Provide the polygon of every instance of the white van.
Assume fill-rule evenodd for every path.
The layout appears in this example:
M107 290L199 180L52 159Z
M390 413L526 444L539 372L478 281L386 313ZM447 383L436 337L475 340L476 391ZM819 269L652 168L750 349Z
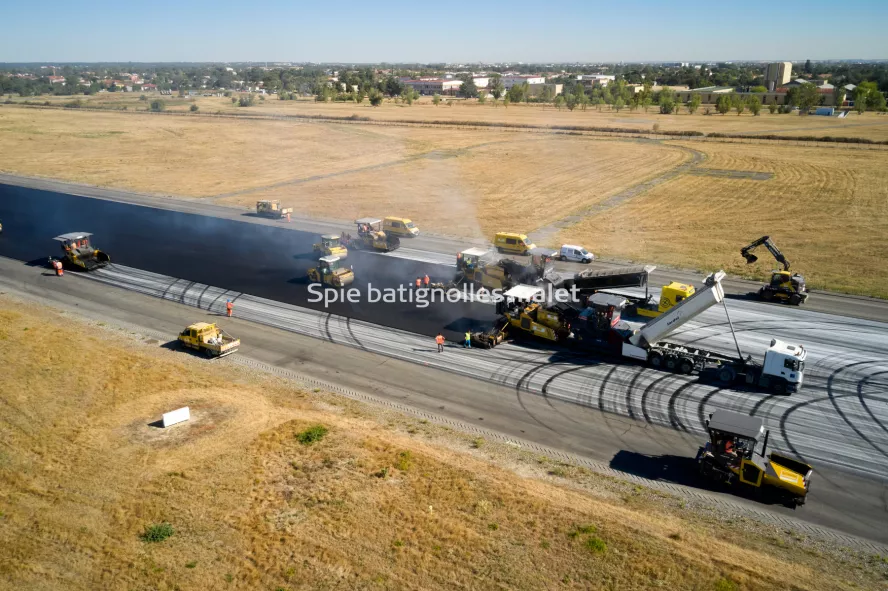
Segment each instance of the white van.
M594 259L594 255L581 246L575 245L562 245L559 254L559 259L563 261L575 261L585 263L589 263Z

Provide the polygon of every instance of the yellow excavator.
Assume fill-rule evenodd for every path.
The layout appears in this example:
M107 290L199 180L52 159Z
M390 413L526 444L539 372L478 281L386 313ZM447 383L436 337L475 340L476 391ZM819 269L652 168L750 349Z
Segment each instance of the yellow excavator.
M64 255L62 259L63 263L89 271L105 267L110 263L110 255L92 246L90 238L92 234L84 232L72 232L55 237L54 240L60 242Z
M806 302L809 296L804 277L790 271L790 263L769 236L763 236L741 249L741 255L746 259L747 265L756 262L759 258L752 252L758 247L764 245L777 261L782 264L783 269L773 271L770 282L759 289L758 296L765 301L775 301L788 303L792 305L799 305Z
M344 259L348 257L348 250L342 243L340 234L327 234L321 236L320 242L313 244L313 251L325 256L335 256Z
M316 283L321 283L333 287L344 287L349 285L353 282L355 277L351 268L345 268L341 266L339 257L333 256L320 257L317 267L308 269L308 275L309 281Z
M765 429L763 419L720 409L712 413L706 423L710 439L699 450L696 458L701 476L707 479L758 494L769 492L775 494L788 506L794 508L805 503L813 471L811 466L797 459L775 452L767 453L769 431Z

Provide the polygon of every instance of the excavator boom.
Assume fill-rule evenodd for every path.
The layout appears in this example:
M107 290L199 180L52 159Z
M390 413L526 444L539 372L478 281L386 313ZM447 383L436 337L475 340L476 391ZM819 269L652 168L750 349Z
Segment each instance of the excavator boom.
M746 260L748 265L755 262L759 259L753 252L758 246L764 245L777 261L782 264L785 271L790 271L790 263L770 238L769 236L764 236L741 249L741 254Z

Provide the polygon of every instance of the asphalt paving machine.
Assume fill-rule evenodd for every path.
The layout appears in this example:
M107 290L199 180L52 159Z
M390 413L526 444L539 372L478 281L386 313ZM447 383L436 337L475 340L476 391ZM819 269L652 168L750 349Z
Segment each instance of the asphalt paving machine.
M348 254L347 247L343 245L342 236L338 234L326 234L321 236L320 242L313 244L313 251L323 256L335 256L341 259L347 258Z
M262 200L257 202L256 209L259 216L275 219L280 219L286 216L293 213L293 208L283 208L279 200Z
M626 361L644 362L653 368L685 374L699 373L703 379L714 379L725 385L738 383L783 394L796 392L801 388L807 352L804 347L772 339L762 364L743 354L735 337L737 357L686 344L665 342L661 340L715 304L724 302L724 292L721 282L725 272L719 271L708 276L703 287L636 330L621 317L630 302L624 297L604 292L593 294L587 301L587 307L580 310L568 303L545 303L545 291L539 286L517 286L504 294L505 299L496 305L501 318L494 332L477 332L472 339L482 345L494 346L509 337L524 333ZM729 324L733 335L733 326L728 315Z
M90 238L92 234L84 232L72 232L58 236L53 239L60 242L63 253L62 263L70 267L76 267L87 271L91 271L105 267L110 263L110 255L92 246Z
M463 285L472 285L490 290L500 290L504 291L521 284L539 284L547 281L554 284L561 281L560 277L554 270L554 260L558 253L549 249L537 248L529 250L530 260L526 263L502 256L493 251L480 248L469 248L458 253L456 259L457 272L453 280L447 284L437 283L430 287L440 289L449 289Z
M794 508L804 504L809 491L813 470L811 466L797 459L775 452L768 453L768 433L761 418L720 409L712 413L706 423L709 439L698 451L696 458L701 476L709 480L757 494L768 493L774 494L788 506Z
M348 236L346 240L346 246L350 248L389 252L395 250L400 247L400 240L397 236L391 235L387 235L382 229L382 220L375 218L362 218L354 221L357 227L357 236L354 237Z
M756 262L759 258L752 253L758 246L764 246L783 267L783 270L774 270L769 283L762 286L757 294L763 301L775 301L788 303L792 305L799 305L806 302L809 296L804 277L799 274L790 272L791 264L768 236L763 236L741 249L741 255L746 259L747 265Z

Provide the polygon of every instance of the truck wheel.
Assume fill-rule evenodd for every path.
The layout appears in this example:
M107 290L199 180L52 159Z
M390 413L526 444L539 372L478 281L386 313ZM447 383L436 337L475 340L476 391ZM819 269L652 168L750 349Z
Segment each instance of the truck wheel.
M775 395L786 395L786 384L781 381L777 381L772 385L772 389Z
M789 299L789 303L796 306L800 305L802 300L798 294L792 294Z
M665 362L665 367L671 371L675 371L678 366L678 361L675 357L670 355L666 357Z
M679 369L680 373L687 375L691 374L694 369L694 363L689 359L682 359L679 365Z
M655 368L659 369L663 367L663 358L662 354L654 352L650 355L648 361L650 365Z
M730 367L722 367L718 373L718 380L724 384L729 384L733 383L736 378L736 373L734 369Z

